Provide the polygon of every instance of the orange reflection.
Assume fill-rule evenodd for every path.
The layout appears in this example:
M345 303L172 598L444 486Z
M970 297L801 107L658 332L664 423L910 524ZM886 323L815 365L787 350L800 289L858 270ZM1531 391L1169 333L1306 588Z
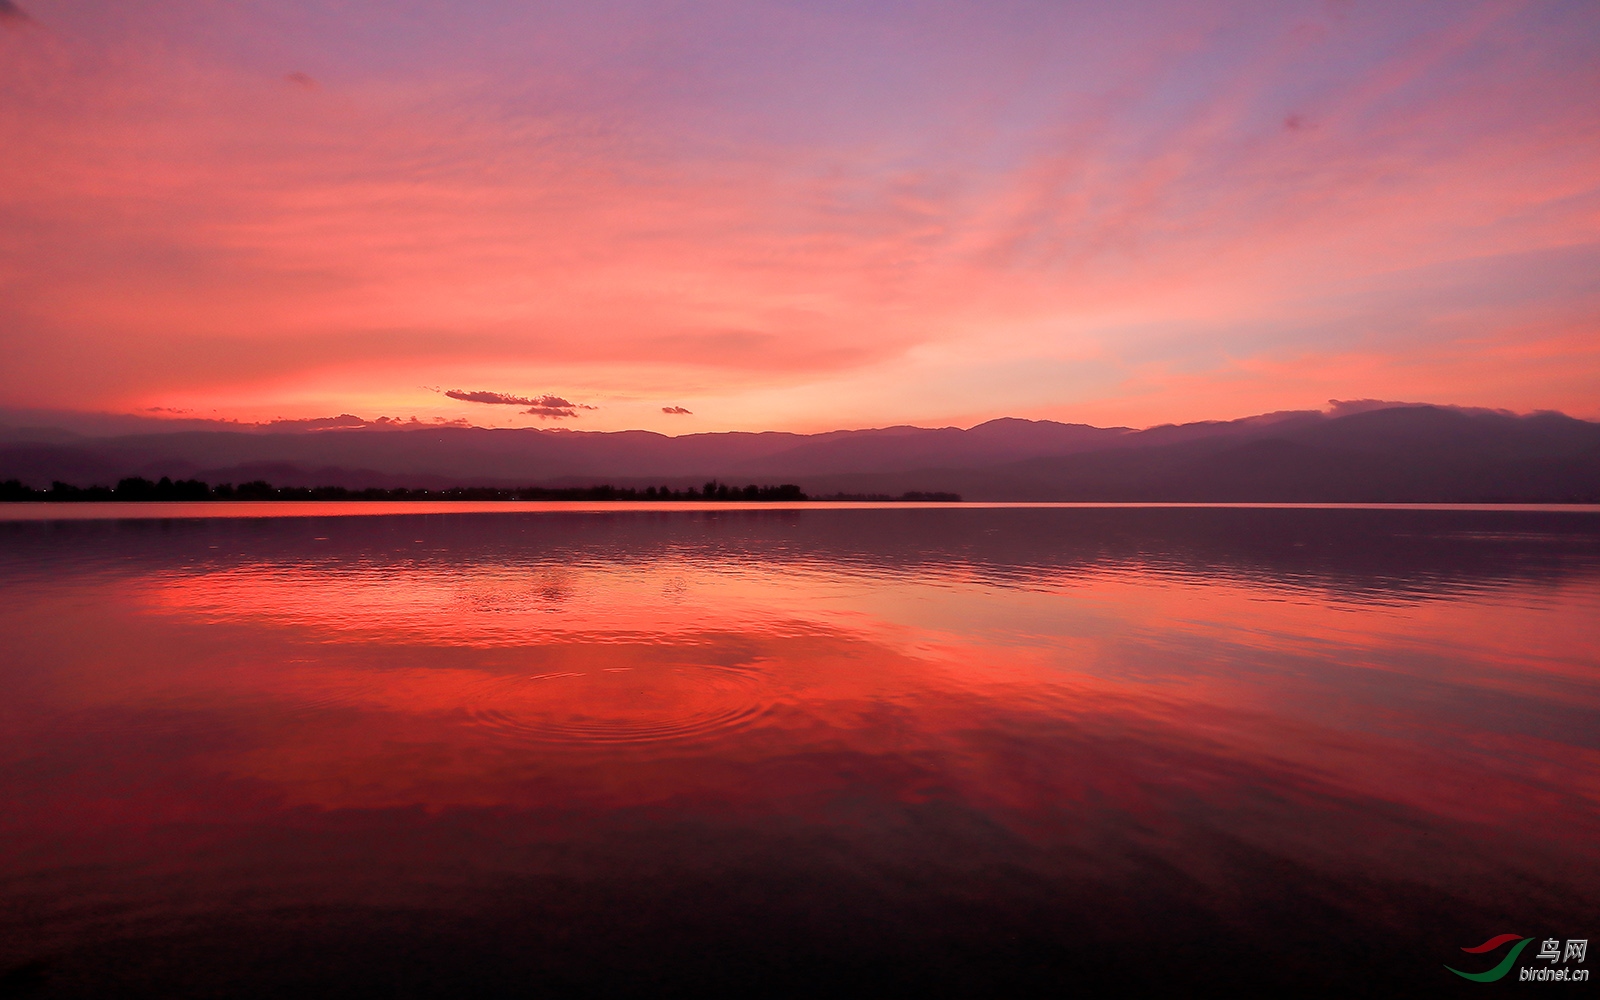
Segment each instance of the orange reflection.
M1476 939L1456 927L1579 928L1599 896L1600 762L1595 651L1600 645L1600 534L1562 518L1315 511L1297 515L954 511L931 518L832 513L822 517L417 518L42 525L12 531L0 576L0 971L45 956L64 970L125 969L131 948L189 970L273 940L298 963L308 940L328 942L309 973L346 969L359 986L401 954L447 963L450 995L477 968L518 969L517 986L565 968L565 982L646 981L678 961L700 978L708 943L744 939L731 960L790 969L851 947L899 972L944 951L978 956L970 982L993 983L1026 950L1075 975L1110 947L1145 948L1151 928L1219 951L1210 969L1222 975L1273 943L1288 982L1320 974L1327 957L1390 941L1393 951L1344 976L1357 993L1378 969ZM329 924L344 920L358 939L387 926L373 961ZM1153 979L1193 978L1193 950L1180 950ZM1530 529L1522 540L1461 534L1498 523ZM209 928L230 920L245 928L218 945Z
M1538 819L1557 837L1587 836L1600 802L1600 754L1580 740L1496 708L1496 698L1594 708L1596 691L1578 683L1597 646L1594 619L1574 625L1570 608L1600 604L1600 587L1582 578L1548 593L1349 605L1306 590L1123 570L997 586L960 569L907 576L818 564L721 568L673 560L644 563L413 565L375 568L261 564L223 570L177 570L118 583L117 620L61 629L59 641L82 645L87 629L102 637L101 659L63 656L34 713L137 742L154 717L230 738L192 741L179 756L184 772L244 783L282 808L625 808L689 802L720 810L806 813L822 797L864 780L891 799L951 795L1027 829L1073 803L1112 803L1131 814L1155 814L1174 792L1226 799L1267 780L1286 794L1356 797L1497 827ZM101 817L134 823L181 805L130 800ZM59 604L34 613L64 623L83 613Z

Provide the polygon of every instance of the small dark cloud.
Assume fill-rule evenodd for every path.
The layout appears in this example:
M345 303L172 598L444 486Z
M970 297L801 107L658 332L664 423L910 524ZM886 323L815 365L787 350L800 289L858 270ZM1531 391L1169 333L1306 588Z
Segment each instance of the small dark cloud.
M522 413L546 419L560 419L578 417L578 410L596 410L596 406L575 402L553 395L525 396L482 390L471 391L458 389L443 390L443 395L456 400L497 405L514 405L527 407Z
M1298 113L1291 113L1284 118L1283 123L1284 129L1288 131L1301 131L1310 127L1310 124L1304 116Z
M693 412L681 406L661 407L663 414L671 414L692 415Z
M561 419L578 417L578 410L594 410L599 408L588 404L576 403L557 396L545 395L535 400L533 405L523 411L524 414L537 416L541 419Z
M541 419L559 419L574 418L579 416L574 408L566 407L554 407L538 406L521 411L525 414L537 416Z
M482 390L469 391L459 389L443 390L443 395L456 400L488 404L529 406L538 405L539 400L535 398Z
M314 78L303 72L295 71L285 75L284 80L289 83L307 90L314 90L319 88L319 84ZM5 0L0 0L0 2L5 2Z
M28 14L12 0L0 0L0 24L13 27L18 27L36 23L32 17Z
M192 413L193 409L158 406L145 407L145 412L154 413L177 414L183 414Z

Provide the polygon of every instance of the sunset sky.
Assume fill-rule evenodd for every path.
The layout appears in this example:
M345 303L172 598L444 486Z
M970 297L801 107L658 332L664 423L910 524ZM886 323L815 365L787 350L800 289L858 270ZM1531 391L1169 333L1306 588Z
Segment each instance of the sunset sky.
M285 2L0 0L0 406L265 420L339 415L467 419L482 425L695 431L971 424L1002 415L1137 426L1325 405L1329 399L1401 399L1600 416L1600 4L1562 3L715 2Z

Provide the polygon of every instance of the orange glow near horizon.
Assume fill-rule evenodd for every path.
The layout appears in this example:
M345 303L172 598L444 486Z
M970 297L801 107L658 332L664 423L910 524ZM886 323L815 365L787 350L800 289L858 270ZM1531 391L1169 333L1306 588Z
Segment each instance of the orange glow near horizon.
M409 5L127 3L110 10L24 0L27 16L0 16L0 216L0 406L258 421L344 414L602 430L820 430L905 423L968 426L1000 415L1135 426L1323 406L1328 399L1380 398L1600 416L1600 76L1600 15L1591 5L1381 5L1103 4L911 9L716 5L690 12L635 1L568 7L487 2L459 11ZM452 387L593 405L560 419L445 397Z

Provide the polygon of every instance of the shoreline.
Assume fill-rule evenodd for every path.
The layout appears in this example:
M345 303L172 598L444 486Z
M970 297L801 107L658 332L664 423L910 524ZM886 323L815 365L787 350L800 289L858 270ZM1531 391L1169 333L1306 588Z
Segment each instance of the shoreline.
M1071 502L981 501L940 502L918 501L556 501L407 500L403 501L206 500L202 501L29 501L0 503L0 522L327 517L459 514L616 513L698 513L728 511L961 510L1023 509L1098 510L1177 509L1432 511L1600 514L1600 504L1541 503L1339 502Z

